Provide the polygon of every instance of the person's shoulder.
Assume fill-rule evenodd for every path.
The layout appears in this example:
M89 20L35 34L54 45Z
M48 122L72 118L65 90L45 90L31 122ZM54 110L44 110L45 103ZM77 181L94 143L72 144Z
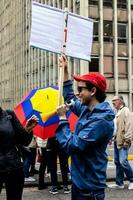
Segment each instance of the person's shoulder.
M126 106L125 106L121 109L125 112L130 112L130 109Z
M5 112L7 112L9 114L14 114L14 111L10 109L6 109Z
M10 109L6 109L8 110L4 110L5 114L10 116L14 119L18 118L16 116L16 115L14 111Z
M0 107L0 116L7 116L8 115L6 111L7 110L5 110Z
M121 118L123 115L124 119L127 115L128 117L130 113L130 109L126 106L125 106L123 107L119 110L119 111L117 115L119 116L119 114Z

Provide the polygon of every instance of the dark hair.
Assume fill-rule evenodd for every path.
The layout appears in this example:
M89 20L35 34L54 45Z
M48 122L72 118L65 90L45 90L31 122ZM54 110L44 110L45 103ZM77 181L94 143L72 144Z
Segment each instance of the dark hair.
M118 95L119 99L122 99L120 100L124 101L123 96L119 95L119 97Z
M124 107L125 106L127 105L125 104L123 96L119 95L118 97L122 102Z
M92 88L95 87L96 89L96 95L95 93L96 98L100 103L104 101L106 98L106 94L101 90L91 83L90 82L86 82L86 84L87 88L90 92Z

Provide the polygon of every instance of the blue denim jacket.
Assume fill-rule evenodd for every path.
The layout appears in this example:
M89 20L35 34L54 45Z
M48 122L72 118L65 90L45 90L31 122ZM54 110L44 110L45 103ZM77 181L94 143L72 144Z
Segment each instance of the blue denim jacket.
M101 189L106 187L106 177L107 159L106 148L109 141L112 137L114 128L114 124L113 120L114 118L114 114L110 106L107 102L100 103L96 105L92 112L89 111L87 106L80 105L80 102L74 95L72 87L72 81L68 81L64 83L64 95L65 101L72 99L76 102L71 110L79 117L78 121L76 125L73 135L70 130L68 120L60 120L59 126L56 132L57 138L61 146L71 157L71 171L72 181L79 189L84 190L96 190Z

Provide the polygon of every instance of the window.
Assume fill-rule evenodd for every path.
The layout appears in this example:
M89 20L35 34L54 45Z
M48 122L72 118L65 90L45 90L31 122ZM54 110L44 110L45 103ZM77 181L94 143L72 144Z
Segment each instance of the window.
M133 0L131 0L131 10L133 10Z
M91 5L98 5L98 0L90 0L87 2Z
M76 5L77 4L80 4L80 0L75 0Z
M132 76L133 74L133 64L132 66ZM133 57L132 59L132 64L133 62Z
M127 41L127 24L118 23L118 42L121 43L126 43Z
M77 0L75 1L76 5L75 6L76 14L80 14L80 0Z
M99 58L97 57L94 58L93 56L91 59L91 62L89 64L89 71L92 72L99 72Z
M94 41L98 41L99 34L98 33L98 21L96 21L94 22L93 35L93 39Z
M112 22L110 21L104 21L103 25L104 27L103 26L104 34L104 41L111 42L112 40Z
M117 6L118 8L122 8L126 9L127 1L125 0L117 0Z
M110 7L112 7L112 1L110 0L103 0L103 6Z
M59 8L63 9L62 8L62 1L59 1Z
M104 59L104 73L106 77L113 77L114 72L113 65L113 61L112 57L108 56L105 56Z
M128 61L127 63L128 60L123 59L119 59L118 62L118 73L119 77L125 77L126 78L128 74Z
M132 45L133 43L133 24L132 22L131 29L131 33Z

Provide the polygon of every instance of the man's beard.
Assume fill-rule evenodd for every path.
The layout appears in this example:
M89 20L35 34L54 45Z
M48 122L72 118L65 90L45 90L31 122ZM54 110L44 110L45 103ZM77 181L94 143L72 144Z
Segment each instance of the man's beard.
M82 97L81 104L87 106L91 103L90 102L89 98L84 99L86 98L83 99Z

